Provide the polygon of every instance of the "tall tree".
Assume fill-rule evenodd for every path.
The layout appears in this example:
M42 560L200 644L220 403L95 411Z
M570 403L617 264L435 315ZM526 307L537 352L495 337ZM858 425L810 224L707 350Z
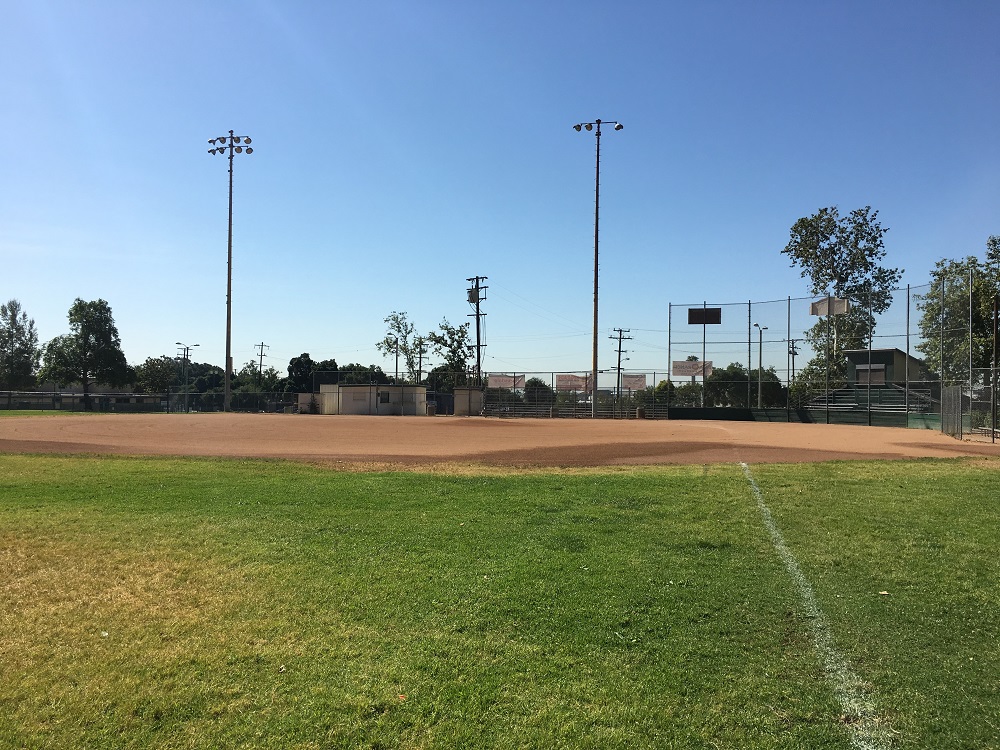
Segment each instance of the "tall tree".
M217 365L190 361L188 365L189 391L193 393L222 393L224 389L224 370Z
M137 391L145 393L166 393L170 387L178 383L178 377L183 365L173 358L165 355L157 358L149 357L142 364L135 366L135 384Z
M405 368L411 381L415 381L417 376L419 347L415 337L415 325L408 320L407 313L394 311L383 320L387 325L387 331L383 339L376 343L376 348L385 356L394 358L398 355L403 358Z
M260 370L259 360L249 360L236 373L233 384L233 389L242 393L270 393L277 392L282 384L282 378L280 372L273 367L267 366Z
M312 378L312 374L315 368L315 363L311 358L309 353L302 353L298 357L292 358L289 362L287 369L288 375L286 388L288 392L295 393L309 393L313 391Z
M125 386L134 380L134 371L127 363L109 304L103 299L87 302L77 297L68 313L71 333L54 338L45 346L43 354L43 366L39 374L39 379L52 381L64 385L79 382L83 388L85 409L91 408L89 395L92 384L103 384L114 387Z
M883 237L889 229L882 227L878 220L878 212L866 206L841 217L837 206L822 208L814 215L801 218L791 227L789 242L782 251L809 282L809 291L813 296L827 295L850 300L851 308L847 314L822 317L805 335L809 344L818 354L814 361L824 369L829 368L832 379L841 380L846 374L845 350L865 346L874 327L876 316L890 307L893 292L901 277L903 270L880 265L886 254Z
M469 335L470 323L466 322L458 326L451 325L446 319L442 319L437 330L429 333L426 338L431 345L436 354L444 360L443 364L448 371L455 374L456 385L465 385L468 363L475 350Z
M38 346L38 337L33 319L29 319L18 300L13 299L0 306L0 388L7 390L30 388L35 385L35 376L40 360L40 350Z
M917 299L917 306L921 314L919 324L922 340L915 348L924 355L927 366L945 381L967 382L970 376L970 332L971 336L971 362L973 370L990 368L992 364L993 340L993 306L994 296L1000 288L1000 236L990 236L986 243L985 262L973 255L961 260L944 259L937 262L931 274L932 280L928 291Z

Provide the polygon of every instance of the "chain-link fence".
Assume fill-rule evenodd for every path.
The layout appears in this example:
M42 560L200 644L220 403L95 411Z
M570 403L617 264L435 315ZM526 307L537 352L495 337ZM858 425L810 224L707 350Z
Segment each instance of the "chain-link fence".
M889 299L806 297L754 302L669 304L668 311L669 406L694 409L726 408L751 410L757 418L779 419L782 406L788 419L942 427L942 389L957 386L963 396L955 402L963 435L995 438L996 421L992 404L996 364L996 344L993 277L965 266L955 273L936 272L933 283L896 289Z
M596 384L590 371L485 373L479 382L468 372L430 374L419 384L427 387L428 413L454 414L456 388L482 389L482 414L493 416L584 418L703 418L891 424L943 429L954 435L997 440L997 290L1000 272L968 262L950 268L938 267L930 284L895 289L888 297L804 297L748 302L669 304L667 310L667 355L661 371L614 369L598 372ZM0 392L0 408L118 411L223 411L223 393L195 393L177 389L165 394L91 394L44 392ZM282 412L297 410L297 394L238 391L231 393L231 411ZM313 392L327 384L388 383L390 377L375 368L313 373ZM947 391L948 411L941 405Z
M66 391L0 391L0 409L9 410L37 410L74 412L87 411L126 413L161 412L167 409L167 397L163 394L95 393L86 394Z
M667 391L666 373L623 371L620 376L615 372L606 377L599 377L595 403L590 383L592 374L584 372L519 372L485 373L483 380L483 415L503 417L616 418L622 419L667 417L669 395Z
M164 394L104 393L83 394L78 392L62 391L0 391L0 410L39 410L77 412L87 411L115 413L196 412L220 412L224 410L224 397L222 393L197 393L174 391ZM244 392L232 392L231 399L231 412L288 412L297 410L297 393L284 393Z
M289 413L298 410L298 398L296 393L272 392L232 391L230 401L230 410L234 412L263 413ZM224 412L224 394L216 392L208 393L186 393L182 391L170 391L166 411L175 412Z

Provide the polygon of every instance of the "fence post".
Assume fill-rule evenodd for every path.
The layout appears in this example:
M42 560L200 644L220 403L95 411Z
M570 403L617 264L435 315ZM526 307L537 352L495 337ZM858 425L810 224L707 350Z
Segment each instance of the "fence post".
M910 284L907 284L906 309L906 329L905 333L906 347L906 352L904 370L904 404L906 415L906 426L909 427L909 415L910 411L909 400L909 389L910 391L909 378L910 344L910 305L911 295Z
M752 355L752 301L748 300L748 316L747 320L748 326L747 330L748 362L748 366L747 371L748 375L747 386L747 409L752 409L751 376L753 370ZM758 378L761 376L758 373Z

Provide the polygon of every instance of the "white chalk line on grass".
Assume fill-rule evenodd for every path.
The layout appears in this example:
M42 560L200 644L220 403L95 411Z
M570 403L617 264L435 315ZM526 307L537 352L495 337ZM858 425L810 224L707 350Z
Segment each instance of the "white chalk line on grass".
M877 713L873 699L862 680L857 676L835 646L830 626L818 604L812 587L785 541L766 503L762 492L752 475L748 464L741 461L740 465L751 487L764 523L770 535L773 545L795 585L805 614L810 623L814 646L820 657L828 679L842 708L846 727L853 746L859 750L887 750L894 746L893 733L886 720Z

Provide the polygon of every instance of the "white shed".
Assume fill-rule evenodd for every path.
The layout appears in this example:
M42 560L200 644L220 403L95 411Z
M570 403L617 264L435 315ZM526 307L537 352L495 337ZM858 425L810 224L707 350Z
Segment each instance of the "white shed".
M319 394L300 394L300 411L308 411L310 401L314 398L320 413L330 415L343 414L366 415L410 415L423 416L427 414L426 386L414 385L394 385L378 384L362 385L328 384L320 386Z

